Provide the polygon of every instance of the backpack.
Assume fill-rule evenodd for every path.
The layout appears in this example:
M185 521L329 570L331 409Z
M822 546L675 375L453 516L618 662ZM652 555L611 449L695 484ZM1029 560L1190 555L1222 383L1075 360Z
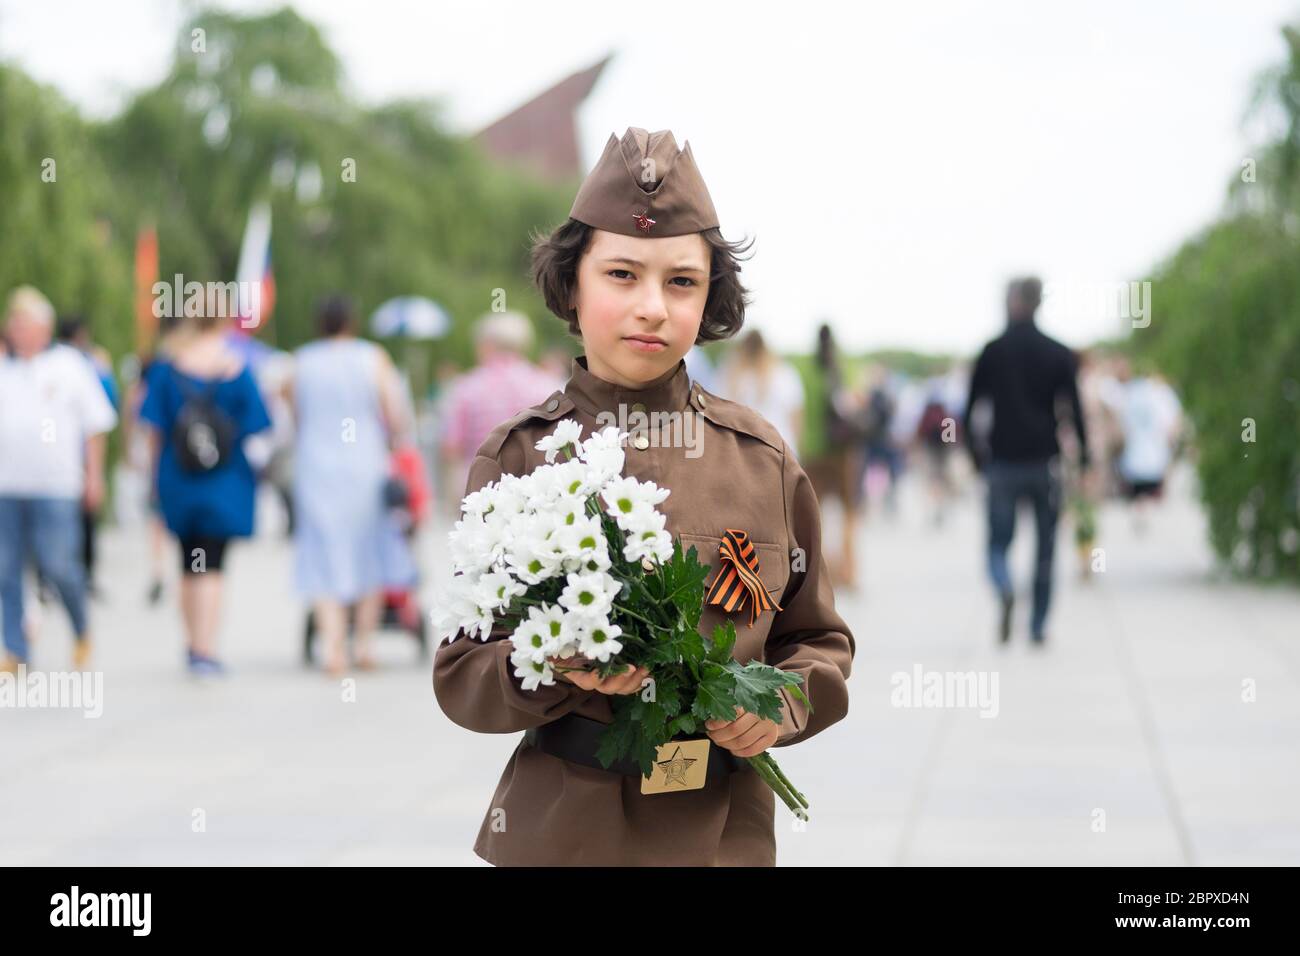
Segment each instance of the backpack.
M214 382L200 389L194 389L177 377L176 381L183 395L183 402L172 429L171 439L176 457L183 471L189 474L207 474L228 463L235 442L236 430L235 422L215 404L215 394L220 382Z

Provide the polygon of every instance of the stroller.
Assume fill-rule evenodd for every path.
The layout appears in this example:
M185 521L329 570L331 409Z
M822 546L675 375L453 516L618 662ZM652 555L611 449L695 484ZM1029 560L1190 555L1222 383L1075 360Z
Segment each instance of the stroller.
M417 447L408 445L395 450L391 460L391 474L383 491L390 516L400 527L403 546L409 549L420 525L427 518L431 505L432 494L426 470ZM418 581L405 588L385 588L378 630L404 632L416 641L420 661L428 659L428 620L418 604ZM314 648L317 630L314 612L308 611L303 638L303 664L311 667L315 662ZM349 643L353 635L356 607L347 608Z

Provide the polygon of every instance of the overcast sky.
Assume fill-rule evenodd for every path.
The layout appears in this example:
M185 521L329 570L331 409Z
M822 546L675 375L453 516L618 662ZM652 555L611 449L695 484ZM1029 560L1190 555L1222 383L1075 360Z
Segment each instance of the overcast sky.
M672 129L680 143L689 138L728 237L755 236L755 255L744 271L756 295L750 318L781 348L807 349L819 319L830 318L848 347L900 346L964 353L998 330L1003 282L1011 274L1036 270L1050 285L1042 325L1071 344L1084 344L1119 327L1098 298L1136 280L1220 211L1226 186L1251 151L1242 119L1254 76L1285 56L1277 27L1300 13L1300 4L1268 0L1105 0L1085 5L1035 2L919 2L879 9L839 2L662 4L366 1L298 0L296 10L321 25L345 66L352 93L368 102L415 95L440 97L455 129L473 132L556 80L616 53L580 116L587 163L594 161L608 136L631 125ZM0 0L0 56L58 88L88 113L109 116L135 91L163 77L185 8L173 0L122 3ZM226 8L261 11L281 4L229 1Z

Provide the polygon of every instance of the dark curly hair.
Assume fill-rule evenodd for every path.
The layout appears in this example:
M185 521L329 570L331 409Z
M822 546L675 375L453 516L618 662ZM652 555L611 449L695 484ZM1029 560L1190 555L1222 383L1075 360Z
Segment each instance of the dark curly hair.
M551 312L568 322L570 334L581 335L576 311L568 305L573 299L577 281L578 264L589 245L594 231L592 227L573 219L569 219L551 232L534 234L531 255L531 275ZM725 339L736 334L743 327L745 307L751 302L749 292L739 281L740 261L747 258L753 243L753 239L730 242L723 238L718 227L700 233L712 252L709 289L696 344Z

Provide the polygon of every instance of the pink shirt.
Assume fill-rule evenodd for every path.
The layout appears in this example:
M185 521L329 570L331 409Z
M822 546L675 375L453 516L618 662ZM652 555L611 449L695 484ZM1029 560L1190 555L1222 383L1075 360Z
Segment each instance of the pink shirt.
M564 382L517 356L498 355L460 377L451 385L447 401L444 446L451 452L465 459L471 458L494 427L527 408L540 403L555 391L563 388Z

